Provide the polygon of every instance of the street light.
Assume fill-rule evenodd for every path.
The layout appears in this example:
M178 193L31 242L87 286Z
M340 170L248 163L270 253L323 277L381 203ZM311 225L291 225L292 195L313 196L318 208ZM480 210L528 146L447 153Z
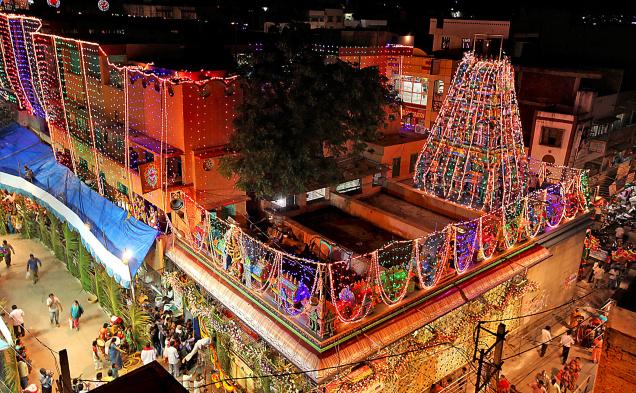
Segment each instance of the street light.
M137 301L136 300L134 284L133 275L130 269L130 267L129 262L133 255L131 251L128 249L124 249L122 256L122 261L127 267L129 273L130 281L130 286L132 294L133 302Z

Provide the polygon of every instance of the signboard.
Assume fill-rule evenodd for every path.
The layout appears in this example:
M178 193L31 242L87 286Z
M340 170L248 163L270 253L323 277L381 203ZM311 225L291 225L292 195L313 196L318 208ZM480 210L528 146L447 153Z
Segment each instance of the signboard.
M591 250L589 256L600 261L605 261L608 255L608 252L601 249L597 249L599 250Z
M139 169L141 178L142 192L144 194L155 190L159 188L160 182L160 177L159 172L156 167L154 162L150 162L140 165L139 164Z

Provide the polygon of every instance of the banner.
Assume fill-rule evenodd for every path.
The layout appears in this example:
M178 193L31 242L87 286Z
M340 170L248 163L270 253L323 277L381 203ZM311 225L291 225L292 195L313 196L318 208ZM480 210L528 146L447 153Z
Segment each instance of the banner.
M156 167L154 162L150 162L140 165L139 164L139 169L141 177L142 193L145 194L152 191L157 190L160 186L160 179L159 172Z

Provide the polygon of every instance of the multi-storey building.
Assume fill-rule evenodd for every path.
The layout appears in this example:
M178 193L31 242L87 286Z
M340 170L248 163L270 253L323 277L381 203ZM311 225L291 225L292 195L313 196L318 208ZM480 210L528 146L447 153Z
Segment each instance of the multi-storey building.
M242 224L212 211L215 205L226 206L243 195L214 178L217 157L223 154L236 95L234 78L204 73L182 74L172 71L115 62L115 56L100 45L42 33L38 19L0 15L0 39L4 48L0 79L2 97L35 117L45 118L57 157L104 195L143 195L143 203L171 213L172 237L166 243L164 277L184 306L186 315L197 318L202 334L212 336L211 358L221 380L232 379L245 390L308 391L317 386L329 391L376 391L383 388L419 392L468 363L465 354L474 351L473 325L480 320L490 329L503 319L511 330L541 322L539 311L569 302L574 293L589 201L586 172L527 159L523 152L510 64L501 60L464 58L446 104L463 108L456 112L444 107L424 150L435 153L414 161L419 189L401 175L405 164L393 165L394 177L368 188L376 169L357 162L347 168L354 180L331 189L306 194L304 210L269 210L263 223ZM482 95L476 108L465 98L482 68L491 70L473 95ZM445 191L454 184L471 191L470 203ZM376 145L395 155L393 139L403 138L389 133ZM537 178L529 193L522 179ZM490 151L502 161L480 159ZM37 186L20 179L30 192ZM503 171L496 170L499 161L506 163ZM484 211L485 199L493 209Z
M449 59L441 59L428 55L422 50L408 46L388 46L386 47L343 47L339 49L339 57L343 60L362 68L367 67L377 67L382 75L386 76L390 84L398 94L401 100L401 121L408 130L423 133L435 119L443 101L452 77L457 62Z
M433 43L432 48L433 52L443 51L454 52L473 49L474 41L476 36L484 36L499 37L505 40L509 38L510 25L510 21L479 20L446 19L436 18L431 18L429 24L429 34L433 36ZM492 53L497 57L500 53Z
M547 162L589 169L591 174L591 186L599 186L599 194L606 195L611 194L609 187L615 180L624 185L631 170L633 152L634 125L636 121L636 102L633 91L622 91L622 72L615 70L571 70L531 67L518 67L516 87L519 95L521 117L525 132L524 138L532 155Z

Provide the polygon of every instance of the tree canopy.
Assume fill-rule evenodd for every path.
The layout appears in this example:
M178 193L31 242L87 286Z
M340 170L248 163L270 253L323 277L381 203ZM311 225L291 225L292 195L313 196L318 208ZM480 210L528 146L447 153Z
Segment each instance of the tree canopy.
M336 164L339 159L361 156L365 146L364 142L376 140L387 116L386 105L394 102L395 96L387 87L385 78L374 68L357 69L340 60L323 56L305 45L295 45L288 40L280 40L271 48L255 55L252 63L242 78L243 102L239 105L234 123L235 129L230 142L230 149L238 154L224 158L220 166L226 176L237 175L237 187L260 197L278 197L308 191L308 187L320 187L336 184L342 180Z

